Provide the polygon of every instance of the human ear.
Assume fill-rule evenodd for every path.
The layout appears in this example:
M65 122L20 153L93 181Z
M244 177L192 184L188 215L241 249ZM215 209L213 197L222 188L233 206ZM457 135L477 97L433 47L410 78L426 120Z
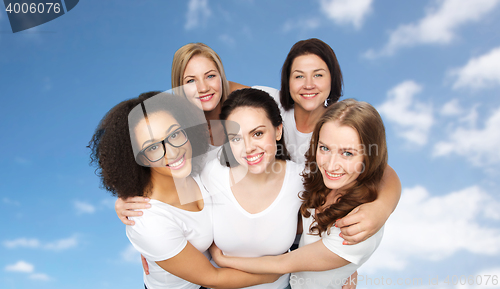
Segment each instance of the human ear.
M282 135L283 125L281 124L277 127L276 128L276 141L282 140L281 139Z

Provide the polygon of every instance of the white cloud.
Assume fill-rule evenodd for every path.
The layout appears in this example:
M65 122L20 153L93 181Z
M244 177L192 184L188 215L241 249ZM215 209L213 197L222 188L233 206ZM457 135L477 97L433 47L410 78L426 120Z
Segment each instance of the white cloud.
M206 22L211 15L211 11L208 6L208 0L190 0L188 4L188 10L186 16L185 30L189 30L193 29Z
M355 29L360 29L365 19L371 10L372 0L321 0L321 10L326 16L332 20L337 24L342 25L353 25Z
M446 116L455 116L459 115L463 113L463 110L460 105L458 99L453 99L448 102L444 104L440 112L441 115Z
M17 239L9 241L4 241L4 246L8 248L24 247L29 248L36 248L40 247L40 243L39 240L35 239L20 238L18 239Z
M31 264L24 261L18 261L18 262L12 265L8 265L5 267L5 271L13 272L17 272L30 273L34 271L34 266Z
M288 33L288 32L297 30L301 32L305 32L316 29L320 26L320 22L317 18L308 17L304 18L291 20L286 21L282 29L284 33Z
M27 248L42 249L56 251L60 251L68 249L74 247L78 245L78 238L75 234L74 236L67 238L58 240L44 244L37 239L20 238L13 240L8 240L3 242L4 246L9 249L20 248Z
M453 89L466 88L479 89L496 85L500 85L500 47L493 49L486 54L469 60L465 66L457 69L450 70L448 74L452 77L456 77L456 80L453 85Z
M21 204L18 201L12 200L8 198L4 197L2 200L5 204L9 205L13 205L18 206Z
M499 287L500 267L492 268L480 271L473 275L474 279L473 285L468 284L464 285L459 284L455 287L458 289L480 289L499 288Z
M121 252L121 256L124 261L129 262L135 262L133 263L141 262L141 257L139 252L131 245L129 245L125 250Z
M86 214L84 213L90 214L94 213L96 209L94 206L86 202L78 201L74 201L74 206L77 211L78 214Z
M41 273L34 273L36 274L32 274L28 277L31 279L41 281L50 281L51 279L48 275Z
M219 36L219 40L229 46L234 46L235 44L236 43L234 38L227 34L223 34Z
M486 166L500 163L500 153L498 148L500 147L500 135L499 131L500 123L500 107L493 112L490 118L486 120L483 128L478 128L475 124L475 118L477 118L477 113L474 108L469 118L471 118L469 126L460 126L451 131L446 141L441 141L435 144L434 149L434 156L444 156L452 154L456 154L464 157L473 164L477 166Z
M499 221L498 216L491 216L488 212L500 212L500 203L476 185L459 191L437 196L431 196L425 187L417 186L412 188L405 188L397 208L386 224L384 235L381 245L371 258L363 267L370 272L384 269L403 270L414 260L418 259L432 262L442 260L462 251L467 251L474 254L496 256L500 254L500 227L489 227L484 224Z
M78 239L76 235L65 239L61 239L44 245L43 248L47 250L60 251L75 247L78 245Z
M386 102L377 107L378 111L388 122L393 123L396 127L397 134L401 137L414 144L421 146L427 144L428 134L434 122L432 111L432 106L417 101L413 99L415 94L417 94L422 90L421 86L413 81L406 81L399 84L388 92Z
M499 3L499 0L477 0L473 1L467 0L443 0L439 1L435 0L433 7L429 7L426 12L426 16L416 23L406 24L400 26L390 34L388 43L379 51L370 50L365 53L365 57L372 58L383 56L388 56L393 54L399 49L403 47L409 47L422 44L447 44L453 41L456 37L456 31L459 27L471 22L479 21Z

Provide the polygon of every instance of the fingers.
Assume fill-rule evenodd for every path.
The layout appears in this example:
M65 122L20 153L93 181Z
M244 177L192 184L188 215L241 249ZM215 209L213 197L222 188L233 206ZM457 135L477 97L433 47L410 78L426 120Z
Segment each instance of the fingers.
M138 217L143 215L143 212L138 210L147 209L151 207L151 205L149 202L149 198L139 197L130 197L124 200L122 198L118 198L115 203L115 210L120 220L126 225L134 225L135 223L134 221L127 219L130 217Z
M350 236L346 236L341 233L340 232L339 236L344 239L343 243L341 244L346 245L354 245L359 243L363 241L367 238L367 236L366 232L362 232L355 235Z
M359 207L356 207L344 217L336 221L336 226L340 228L350 226L354 224L359 222L362 217L360 212L359 211Z
M148 275L149 275L149 266L146 259L145 258L141 253L141 260L145 274Z
M119 215L118 215L120 220L126 225L132 226L135 225L135 222L123 216L123 217Z

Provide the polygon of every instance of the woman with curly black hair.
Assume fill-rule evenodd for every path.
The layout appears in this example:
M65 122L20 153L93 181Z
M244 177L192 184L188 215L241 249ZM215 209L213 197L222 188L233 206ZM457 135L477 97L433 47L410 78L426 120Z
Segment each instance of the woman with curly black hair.
M98 165L98 173L104 188L121 198L137 196L149 197L153 208L144 212L142 218L137 218L135 226L127 226L126 232L131 244L147 259L151 274L143 276L146 288L198 288L202 286L214 288L231 288L248 286L275 281L279 275L261 275L245 273L237 270L216 268L209 263L207 250L213 241L212 214L212 203L211 198L196 174L199 170L199 166L208 147L208 132L203 113L183 97L157 92L149 92L119 104L109 111L100 123L90 143L92 163Z

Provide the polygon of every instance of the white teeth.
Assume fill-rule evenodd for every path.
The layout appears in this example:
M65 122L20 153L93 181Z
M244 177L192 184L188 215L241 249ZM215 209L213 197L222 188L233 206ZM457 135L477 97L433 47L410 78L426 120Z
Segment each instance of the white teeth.
M343 175L344 174L334 174L330 173L327 171L325 171L328 176L335 178L337 178Z
M316 93L312 94L301 94L305 97L312 97L316 95Z
M205 100L211 97L213 95L208 95L206 96L198 98L201 100Z
M263 154L263 153L260 154L256 156L251 158L247 158L246 157L247 161L251 162L255 161L264 155Z
M184 160L184 155L180 160L174 163L168 164L169 167L177 167L182 164L182 163Z

